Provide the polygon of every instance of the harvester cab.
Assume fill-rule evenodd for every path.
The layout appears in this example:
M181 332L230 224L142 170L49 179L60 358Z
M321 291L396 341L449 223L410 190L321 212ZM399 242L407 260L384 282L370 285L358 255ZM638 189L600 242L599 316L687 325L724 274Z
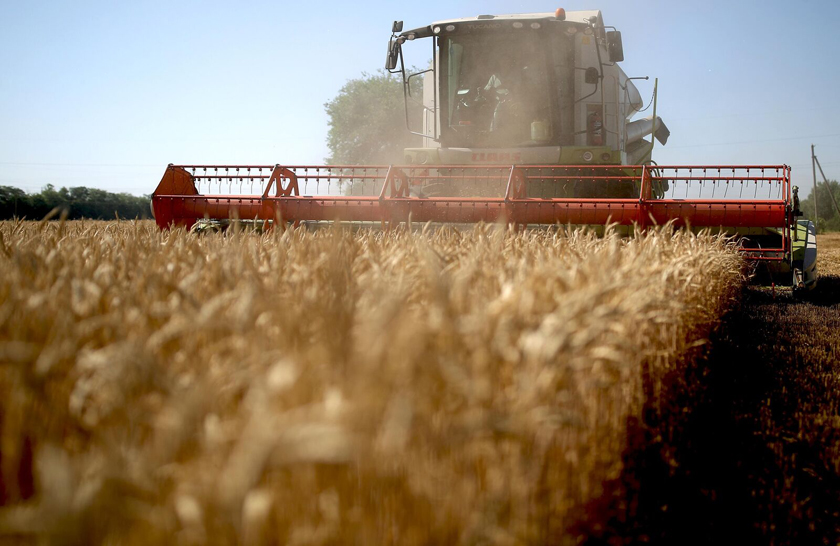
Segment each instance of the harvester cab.
M555 13L488 15L435 22L428 26L402 31L402 21L394 22L385 68L403 76L407 130L423 137L423 147L405 150L405 164L494 164L499 163L577 165L637 165L650 163L653 144L644 138L651 134L664 145L670 133L660 117L629 121L644 106L639 91L618 64L625 59L620 31L605 25L599 10L567 12L559 8ZM414 42L428 40L431 46L431 66L422 72L406 75L403 48ZM423 104L422 126L411 127L409 104L413 99ZM411 96L411 79L423 75L423 100Z
M632 120L644 107L638 89L617 64L625 58L620 32L604 25L600 11L504 15L448 20L405 31L401 22L395 22L387 49L386 69L402 74L405 101L416 100L423 105L423 125L413 126L406 110L408 130L422 137L422 147L407 149L402 165L169 165L152 197L152 211L160 228L204 226L223 227L232 221L247 222L266 228L334 222L388 227L402 222L463 224L500 221L522 227L546 225L601 226L612 224L628 231L669 224L676 228L718 231L739 237L741 251L769 281L802 289L813 287L817 278L814 224L802 218L787 165L659 166L650 159L655 140L665 145L670 133L656 113L656 98L651 118ZM431 67L416 74L406 74L403 48L413 41L429 40L432 57ZM423 97L411 97L412 78L424 77Z

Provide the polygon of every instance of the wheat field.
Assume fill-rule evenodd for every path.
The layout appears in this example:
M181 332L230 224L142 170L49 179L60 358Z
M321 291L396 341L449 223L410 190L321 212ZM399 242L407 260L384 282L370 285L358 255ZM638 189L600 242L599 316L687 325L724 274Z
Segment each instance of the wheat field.
M621 473L627 423L639 418L642 405L659 395L661 377L693 358L741 289L746 273L732 242L711 236L661 230L630 238L558 229L517 233L501 226L356 232L338 228L197 235L180 230L160 232L152 222L0 222L0 540L62 544L231 544L503 544L578 543L575 529L609 481Z

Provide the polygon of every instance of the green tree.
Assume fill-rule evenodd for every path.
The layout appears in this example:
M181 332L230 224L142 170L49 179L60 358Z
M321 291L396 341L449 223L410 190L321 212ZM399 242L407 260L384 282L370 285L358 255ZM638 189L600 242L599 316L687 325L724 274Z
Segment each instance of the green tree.
M816 222L820 231L840 231L840 215L838 215L830 197L829 190L833 195L835 200L840 204L840 184L835 180L829 180L827 185L822 181L818 183L816 191L817 199L817 207L818 221ZM812 190L808 197L801 201L800 208L807 218L814 220L814 191Z
M421 146L421 138L408 132L406 128L402 78L381 70L374 74L363 73L361 77L347 82L335 98L325 104L329 120L328 146L332 155L326 159L328 164L381 164L402 163L405 148ZM422 131L422 106L409 98L409 117L412 129L418 132ZM422 77L412 78L412 96L419 101L422 97Z
M21 189L7 186L0 186L0 219L26 216L30 214L31 206L30 196Z

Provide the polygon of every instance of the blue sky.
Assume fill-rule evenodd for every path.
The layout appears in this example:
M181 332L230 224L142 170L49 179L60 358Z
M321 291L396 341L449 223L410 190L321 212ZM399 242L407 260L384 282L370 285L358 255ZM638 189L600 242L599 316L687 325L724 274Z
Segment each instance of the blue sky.
M810 143L814 143L828 178L840 178L840 71L836 70L840 48L840 2L826 0L790 2L766 1L547 1L301 2L112 2L28 2L0 0L0 184L36 191L48 183L57 186L87 186L139 194L151 193L168 163L322 163L327 154L325 105L347 80L381 67L392 20L401 18L409 29L441 19L491 13L543 12L557 9L601 9L606 23L622 30L627 75L659 77L660 87L658 109L673 133L667 146L657 148L654 157L661 164L792 164L794 181L807 193L811 187ZM417 44L417 65L429 59L427 44ZM638 84L644 98L651 95L653 79Z

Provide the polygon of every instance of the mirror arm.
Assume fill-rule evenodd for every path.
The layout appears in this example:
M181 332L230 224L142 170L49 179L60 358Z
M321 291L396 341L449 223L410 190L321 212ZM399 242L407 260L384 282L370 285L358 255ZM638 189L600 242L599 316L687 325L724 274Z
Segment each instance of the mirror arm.
M595 46L599 65L599 80L603 80L604 77L603 72L603 68L604 64L601 57L599 41L594 23L592 21L590 24L593 31L593 35L595 38L593 42Z
M434 113L433 111L411 96L409 83L411 78L433 70L434 69L429 69L412 74L406 77L405 73L404 60L402 53L402 49L400 48L400 71L403 77L403 85L406 129L411 134L426 138L430 138L435 141L440 141L435 137L429 137L429 135L412 130L410 125L409 108L409 99L416 103L420 104L425 110Z
M433 72L435 70L432 68L417 72L409 75L406 81L406 84L408 88L408 96L411 96L410 82L412 78L429 72Z
M601 81L601 77L599 77L599 79L594 83L595 87L593 91L587 95L573 102L576 104L594 95L598 92L599 88L599 82ZM585 68L581 68L575 67L575 69L580 70L586 70Z
M410 78L406 78L404 62L404 58L402 52L401 43L400 45L399 53L400 65L400 71L402 75L403 85L405 118L406 128L410 133L415 134L410 127L409 110L409 105L408 100L410 96L409 82Z
M595 85L595 89L589 94L575 101L575 105L576 104L594 95L598 92L599 86L598 82L597 82L593 85Z

